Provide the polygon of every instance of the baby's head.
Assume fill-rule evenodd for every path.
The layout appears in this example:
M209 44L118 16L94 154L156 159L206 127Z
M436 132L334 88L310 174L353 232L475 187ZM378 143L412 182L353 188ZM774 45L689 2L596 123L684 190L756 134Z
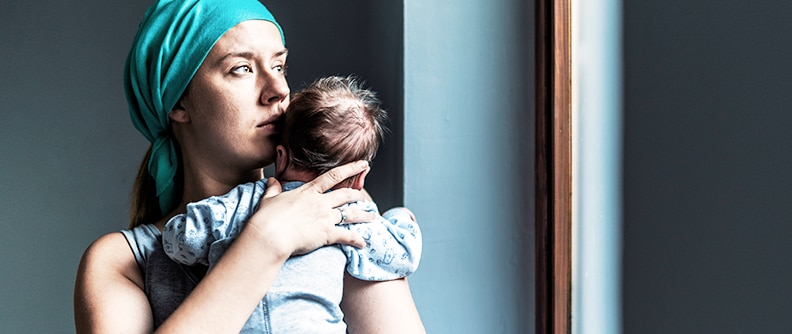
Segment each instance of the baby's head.
M344 77L332 76L317 80L304 89L294 94L284 117L282 141L277 149L276 164L276 177L284 181L309 181L320 174L345 163L360 160L371 161L375 156L386 130L384 124L387 119L387 113L380 107L380 102L373 91L363 88L362 83L353 77ZM355 180L354 178L344 185L355 188L362 187L365 173Z

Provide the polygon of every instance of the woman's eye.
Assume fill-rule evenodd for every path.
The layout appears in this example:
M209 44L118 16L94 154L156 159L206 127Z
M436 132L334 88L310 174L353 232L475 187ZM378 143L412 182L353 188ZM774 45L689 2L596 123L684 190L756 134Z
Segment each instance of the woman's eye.
M247 65L243 65L241 66L235 67L232 71L236 73L252 73L252 69L248 66Z
M285 75L286 74L287 66L287 65L283 64L285 65L277 65L274 67L273 68L276 72L281 73Z

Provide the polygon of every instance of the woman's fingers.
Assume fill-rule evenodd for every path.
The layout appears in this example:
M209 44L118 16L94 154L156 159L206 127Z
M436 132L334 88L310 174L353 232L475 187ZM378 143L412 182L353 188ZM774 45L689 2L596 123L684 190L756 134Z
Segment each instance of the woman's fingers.
M281 193L282 192L282 188L280 182L276 179L273 177L271 177L267 179L267 186L263 195L261 196L264 198L270 198Z
M305 185L309 188L315 190L320 193L323 193L347 178L354 176L364 171L368 166L368 162L362 160L360 161L348 163L330 170Z
M364 239L358 234L350 230L343 228L337 227L333 229L335 233L331 238L326 245L335 244L344 244L353 246L359 248L365 247L366 243Z
M366 223L374 221L376 218L376 214L368 211L347 207L337 207L335 211L339 211L340 217L336 225L340 225L354 223Z
M365 201L367 197L365 193L351 188L340 188L327 193L321 194L323 204L329 204L329 208L335 208L348 203L358 201Z
M372 222L377 218L377 213L345 207L341 208L344 204L365 199L365 193L351 188L342 188L326 192L336 184L369 168L367 161L360 161L335 168L293 191L283 192L280 183L272 177L268 179L266 188L256 214L250 221L249 225L261 226L260 229L279 234L277 238L284 247L284 251L294 254L304 254L325 245L342 244L365 248L366 243L360 235L336 224ZM267 227L278 223L278 228L273 230Z

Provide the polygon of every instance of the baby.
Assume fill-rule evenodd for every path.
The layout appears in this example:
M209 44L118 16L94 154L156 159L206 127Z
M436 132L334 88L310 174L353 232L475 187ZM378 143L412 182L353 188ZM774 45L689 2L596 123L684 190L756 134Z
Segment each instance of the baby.
M273 285L247 322L242 332L268 332L271 327L293 332L345 333L346 327L340 307L344 270L355 278L370 281L390 280L408 276L418 268L422 249L420 230L412 213L407 208L393 208L369 223L338 225L355 231L365 239L367 245L361 249L346 245L326 246L310 253L289 258L283 266ZM334 76L320 79L294 95L284 117L282 142L276 149L276 175L285 191L291 190L335 167L352 161L373 159L384 134L384 122L387 116L374 92L362 88L355 78ZM175 261L187 265L203 264L211 268L241 231L248 218L253 214L266 187L266 180L239 185L227 194L188 204L187 213L175 216L166 224L162 237L165 252ZM339 207L344 221L344 208L354 207L379 214L376 203L359 201ZM367 171L336 186L362 189Z

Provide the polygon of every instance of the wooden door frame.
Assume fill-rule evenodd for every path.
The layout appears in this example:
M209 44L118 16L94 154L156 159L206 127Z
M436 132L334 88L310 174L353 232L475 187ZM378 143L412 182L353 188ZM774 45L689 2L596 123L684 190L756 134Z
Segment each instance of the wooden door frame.
M572 183L571 154L571 0L536 0L536 112L535 116L536 136L535 166L536 196L535 238L536 245L536 333L571 334L571 187Z

